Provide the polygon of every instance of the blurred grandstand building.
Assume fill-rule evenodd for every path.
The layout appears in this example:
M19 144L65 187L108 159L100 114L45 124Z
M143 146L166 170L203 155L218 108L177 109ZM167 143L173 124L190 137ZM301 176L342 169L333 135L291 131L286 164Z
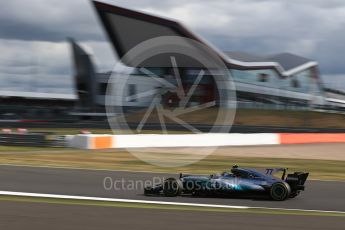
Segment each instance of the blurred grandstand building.
M237 104L239 108L283 109L304 110L326 110L345 111L345 92L324 88L320 76L317 62L294 54L284 53L269 55L255 55L242 52L222 52L215 49L211 46L215 53L220 56L227 66L236 86ZM180 36L196 40L207 45L207 43L189 31L177 22L101 3L94 3L97 10L118 56L122 57L133 47L149 39L164 36ZM89 55L75 42L71 39L71 45L73 50L80 108L85 111L104 112L107 84L112 72L104 73L95 73L93 64ZM153 97L129 98L134 95L139 95L145 92L159 88L156 81L149 79L147 73L142 73L138 68L133 68L128 82L124 85L127 99L122 105L126 107L147 107L151 102ZM211 79L206 77L198 85L194 95L191 99L191 104L201 104L216 98L217 90ZM152 61L146 67L156 76L167 79L174 73L173 68L168 65L156 64ZM199 72L196 68L180 68L179 70L184 88L190 89ZM130 60L126 60L125 66L133 67ZM163 99L163 103L174 101L170 98Z
M218 50L177 22L162 18L101 3L95 2L95 7L98 13L117 55L120 59L131 49L146 40L163 36L176 36L192 39L208 46L225 64L236 86L237 108L271 109L284 110L311 110L339 112L345 112L345 92L324 87L320 76L317 62L294 54L284 53L265 55L257 55L241 52L223 52ZM115 70L98 74L89 54L71 38L70 41L74 64L74 75L76 90L75 96L49 93L0 91L1 111L2 119L6 119L6 114L17 114L21 117L40 117L70 115L77 117L105 117L106 92L109 79ZM121 99L122 106L130 108L145 107L149 106L154 96L135 97L145 92L155 90L160 91L160 85L149 77L147 72L143 73L139 69L132 65L131 60L125 59L123 64L131 69L131 74L129 79L123 87L125 94L126 100ZM196 87L195 92L189 103L190 106L206 103L213 100L217 100L219 93L215 83L207 73L197 86L192 86L198 76L199 69L194 67L189 68L181 67L179 71L184 89ZM174 73L173 67L168 64L156 63L156 58L148 61L145 67L154 75L168 80ZM162 103L174 106L179 106L175 95L166 95L162 99Z
M15 121L19 120L28 119L43 120L49 118L56 119L57 117L61 119L68 117L69 115L67 111L73 109L79 98L75 95L69 95L57 93L28 92L8 91L0 90L0 100L1 104L0 109L0 120L4 121Z

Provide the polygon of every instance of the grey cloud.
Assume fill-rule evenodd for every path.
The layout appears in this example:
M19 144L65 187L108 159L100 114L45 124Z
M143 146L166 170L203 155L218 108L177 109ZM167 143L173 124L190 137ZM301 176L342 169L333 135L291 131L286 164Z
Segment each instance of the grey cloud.
M60 92L73 93L73 81L71 69L71 61L70 52L66 43L65 43L30 41L12 40L0 40L0 48L2 56L0 60L0 90L30 91L43 92Z
M16 0L10 1L2 1L0 4L0 38L22 40L61 41L69 37L73 37L85 40L103 40L105 39L97 18L91 6L90 1L84 0L75 0L71 1L67 0L30 0L28 1Z
M331 82L329 75L345 75L345 43L345 1L341 0L221 0L214 1L204 0L166 0L162 1L152 0L103 0L109 3L137 10L141 10L163 16L174 18L186 24L192 29L223 50L238 50L255 53L264 54L283 52L292 52L319 61L322 73L325 74L325 81ZM89 1L85 0L13 0L0 2L0 42L7 44L0 46L1 54L0 61L0 72L14 72L8 69L19 66L18 72L25 75L25 69L32 61L33 57L38 63L40 73L47 75L72 76L72 62L67 44L63 43L66 37L73 37L79 42L91 53L99 71L106 71L111 69L115 61L112 47L106 42L107 38ZM9 45L10 41L14 43Z

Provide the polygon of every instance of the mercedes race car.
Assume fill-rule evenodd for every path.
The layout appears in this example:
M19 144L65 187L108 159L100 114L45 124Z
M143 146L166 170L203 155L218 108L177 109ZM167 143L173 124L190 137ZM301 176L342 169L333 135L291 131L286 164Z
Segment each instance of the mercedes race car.
M171 197L181 195L210 196L220 197L218 196L235 197L239 196L244 197L263 196L278 201L282 201L287 199L296 197L299 193L305 189L304 185L309 174L305 172L295 172L286 176L287 170L286 168L276 168L266 169L266 172L261 172L257 170L249 168L241 168L236 165L232 167L231 172L226 172L216 175L205 176L189 175L180 174L179 179L171 178L166 179L163 183L148 187L145 187L144 192L145 195L159 195ZM278 172L282 172L282 176L280 179L272 175Z

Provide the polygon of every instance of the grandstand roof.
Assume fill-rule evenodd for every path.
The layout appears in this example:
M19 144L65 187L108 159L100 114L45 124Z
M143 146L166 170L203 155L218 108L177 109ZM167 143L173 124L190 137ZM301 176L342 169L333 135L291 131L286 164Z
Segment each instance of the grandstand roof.
M280 75L289 76L312 67L316 67L318 63L297 55L285 53L261 57L261 56L246 54L242 52L237 52L232 58L231 53L226 54L219 50L214 46L185 27L177 21L123 8L95 1L93 1L94 5L107 32L117 54L125 65L132 67L136 67L133 61L135 58L131 56L127 56L123 59L126 53L134 47L150 39L165 36L176 36L191 39L199 42L209 48L209 51L219 57L231 68L250 70L265 69L276 69ZM166 57L152 58L144 63L141 63L141 67L169 67L171 64L170 58L171 54L167 52ZM187 47L190 45L189 41L185 41ZM184 60L184 63L189 63ZM188 66L194 66L192 64Z
M309 59L301 56L289 53L281 53L269 55L257 55L244 52L236 51L225 51L227 52L223 52L232 59L233 59L244 62L257 62L255 63L262 62L264 63L269 62L274 62L278 63L287 71L311 62L313 61Z

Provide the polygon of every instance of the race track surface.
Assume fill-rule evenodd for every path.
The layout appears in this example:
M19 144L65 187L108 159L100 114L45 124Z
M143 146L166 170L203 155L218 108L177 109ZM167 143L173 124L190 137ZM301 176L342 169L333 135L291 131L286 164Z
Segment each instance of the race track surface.
M345 201L344 197L345 191L345 182L328 181L308 181L306 185L306 190L299 197L281 202L277 202L268 200L242 199L206 198L184 197L173 197L169 198L163 197L144 197L141 185L143 181L152 181L152 177L160 178L172 176L172 175L135 172L107 171L95 170L57 169L53 168L33 167L5 166L0 166L0 191L6 191L40 193L68 195L86 196L146 200L194 203L210 204L233 205L256 207L267 207L297 209L319 210L330 211L345 211ZM112 182L117 181L116 188L109 189L110 185L110 177ZM104 179L108 176L106 187L110 190L104 189ZM133 189L135 182L138 187Z
M302 230L306 229L325 230L342 230L345 223L345 219L341 217L309 216L278 215L236 213L206 212L198 212L166 210L127 208L68 205L39 203L0 201L0 229L20 230L24 229L28 230L45 229L53 230L58 229L89 230L102 229L161 230L191 229L206 230L216 229L267 230Z

